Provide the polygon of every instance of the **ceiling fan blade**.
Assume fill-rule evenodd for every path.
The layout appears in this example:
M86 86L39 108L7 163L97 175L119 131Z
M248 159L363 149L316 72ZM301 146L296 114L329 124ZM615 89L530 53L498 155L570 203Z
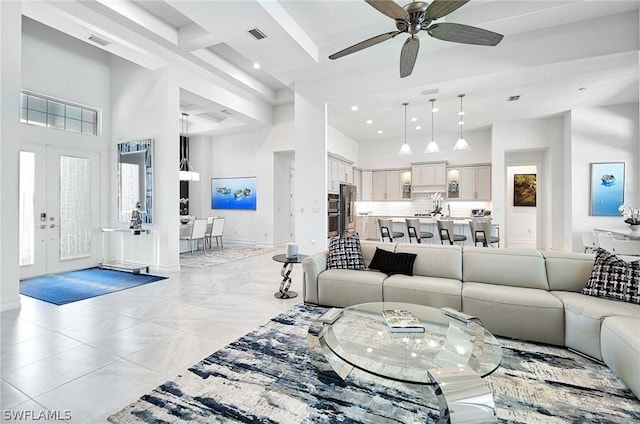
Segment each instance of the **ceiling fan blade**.
M406 11L400 6L396 3L391 0L365 0L367 3L385 15L393 19L407 21L409 17Z
M471 0L434 0L427 8L425 13L430 19L435 20L443 17L454 11L465 4Z
M429 26L426 30L430 36L441 40L469 44L495 46L503 39L503 35L490 31L479 28L461 24L451 23L440 23Z
M394 31L392 32L384 33L371 38L346 48L329 56L329 59L333 60L350 54L372 46L392 38L399 34L401 31Z
M414 36L410 36L405 42L402 48L400 59L400 74L401 78L411 75L413 69L417 58L419 47L419 39Z

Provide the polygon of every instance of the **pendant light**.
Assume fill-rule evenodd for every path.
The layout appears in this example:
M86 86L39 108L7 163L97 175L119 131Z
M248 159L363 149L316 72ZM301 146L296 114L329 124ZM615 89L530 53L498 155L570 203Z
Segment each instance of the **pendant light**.
M404 124L405 122L404 133L404 142L397 154L399 156L408 156L413 155L413 154L410 147L407 142L407 138L406 134L407 130L407 107L409 103L405 102L406 103L403 103L405 110L405 119Z
M462 107L462 100L465 94L459 94L460 102L459 122L458 123L460 127L460 137L454 146L453 151L471 151L470 147L466 141L463 137L463 132L462 128L464 124L463 118L465 113Z
M434 139L434 114L436 111L434 104L437 99L433 98L429 100L431 103L431 119L432 123L431 128L431 140L426 147L424 151L425 154L440 153L439 147Z
M182 181L199 181L200 177L199 173L192 170L189 163L189 150L188 127L188 114L182 112L181 121L181 129L180 146L181 158L179 166L179 179Z

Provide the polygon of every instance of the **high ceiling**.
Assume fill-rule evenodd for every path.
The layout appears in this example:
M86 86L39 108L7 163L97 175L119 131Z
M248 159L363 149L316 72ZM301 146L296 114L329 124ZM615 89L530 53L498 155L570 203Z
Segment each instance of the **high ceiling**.
M464 93L465 130L488 127L493 122L556 115L572 108L638 102L639 1L593 0L473 0L441 20L479 27L504 34L504 39L497 47L471 46L438 40L420 32L420 51L412 76L399 78L399 57L405 34L332 62L327 56L358 42L395 29L395 23L362 0L248 0L236 1L143 0L123 1L96 0L80 1L25 2L24 14L85 41L89 31L112 41L104 49L148 68L158 68L169 57L191 63L212 79L232 86L235 93L255 102L274 105L292 101L293 88L314 100L329 103L329 123L356 141L397 138L404 134L404 102L409 102L408 111L408 136L431 132L430 98L435 98L439 111L435 117L436 132L458 132L459 94ZM199 132L239 131L259 125L229 105L182 90L181 109L190 114ZM247 32L255 27L267 36L259 41ZM509 96L520 96L518 101L509 101Z

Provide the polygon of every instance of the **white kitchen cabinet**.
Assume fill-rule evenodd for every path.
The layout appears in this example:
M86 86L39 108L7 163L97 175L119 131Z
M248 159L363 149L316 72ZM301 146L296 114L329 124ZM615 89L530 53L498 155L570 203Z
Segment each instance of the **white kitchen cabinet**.
M435 186L444 187L446 183L446 164L444 163L414 164L412 167L412 174L411 174L414 186Z
M369 221L368 217L364 215L361 215L356 217L356 231L358 235L361 240L365 240L368 238L369 226Z
M371 201L373 198L372 187L373 189L372 171L364 171L364 169L361 173L361 200L366 201Z
M386 195L386 171L372 171L372 200L377 201L382 201L387 200Z
M447 171L447 191L449 199L468 200L491 200L491 165L480 165L478 166L463 166L455 168L449 168Z
M386 171L385 175L386 179L385 181L386 191L386 200L392 201L401 199L401 190L400 171Z
M352 183L356 188L356 201L358 201L362 200L362 171L359 169L353 168L352 171L353 174L352 179Z
M327 185L329 193L338 193L340 188L340 184L352 184L353 180L353 168L352 164L334 157L332 156L328 156L327 167Z
M367 239L372 240L380 240L380 235L378 223L378 218L374 217L368 217L368 228Z

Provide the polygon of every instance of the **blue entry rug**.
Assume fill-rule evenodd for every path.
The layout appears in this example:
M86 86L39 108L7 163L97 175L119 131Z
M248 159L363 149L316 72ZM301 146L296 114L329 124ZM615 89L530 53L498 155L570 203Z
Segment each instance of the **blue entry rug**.
M57 305L61 305L114 292L165 279L166 277L144 274L134 274L127 272L95 268L86 269L59 274L47 275L21 281L20 288L21 294Z
M435 405L435 398L429 387L413 388L369 375L355 369L344 382L326 367L316 367L323 358L321 351L306 338L309 325L326 309L303 305L296 306L203 360L109 418L110 422L119 424L210 423L243 423L290 424L333 423L357 424L394 423L438 423L437 412L425 405ZM503 362L496 372L485 379L494 394L499 423L545 424L568 423L630 423L640 421L640 402L608 368L561 348L500 338L503 348Z

